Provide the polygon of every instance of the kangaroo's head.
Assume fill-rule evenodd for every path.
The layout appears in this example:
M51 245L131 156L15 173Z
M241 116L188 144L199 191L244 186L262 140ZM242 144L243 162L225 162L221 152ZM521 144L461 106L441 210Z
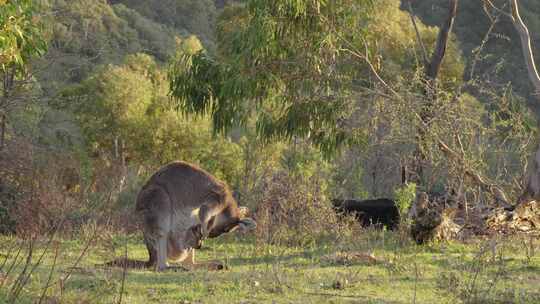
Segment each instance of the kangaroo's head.
M218 236L222 234L234 231L245 232L252 230L256 228L256 222L251 218L247 216L249 209L245 207L239 207L235 204L228 204L226 208L223 209L223 211L215 215L209 222L209 237L213 238Z

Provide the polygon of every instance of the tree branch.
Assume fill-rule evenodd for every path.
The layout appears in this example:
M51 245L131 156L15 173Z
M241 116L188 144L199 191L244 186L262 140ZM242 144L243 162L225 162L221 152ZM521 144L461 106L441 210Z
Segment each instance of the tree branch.
M416 21L413 11L411 0L409 0L408 3L409 10L408 10L415 32L417 40L417 41L422 51L424 66L427 66L429 63L428 55L426 49L426 48L421 38Z
M469 77L470 81L474 78L474 74L476 69L476 66L479 60L481 53L488 41L492 32L493 32L495 26L499 21L502 15L507 14L503 11L501 14L500 12L494 16L491 15L487 7L488 3L484 1L483 9L486 15L491 23L478 49L473 51L474 57L472 61L471 66ZM491 6L494 6L491 4L490 2Z
M458 4L458 0L449 0L449 12L448 17L446 21L441 27L437 40L436 46L431 59L430 63L426 66L425 73L427 78L433 80L437 78L447 47L449 35L452 30L457 11Z
M486 4L493 9L501 14L502 14L510 18L511 19L513 19L512 15L502 9L499 8L494 5L491 0L484 0L484 5L486 5Z
M477 172L475 170L468 167L466 165L464 157L452 149L442 141L443 140L438 139L438 145L440 150L446 155L448 159L451 159L460 164L464 170L464 174L470 178L473 182L475 184L482 188L483 190L488 192L495 198L496 202L504 207L510 207L508 200L504 192L497 185L486 182L484 178ZM461 144L461 142L458 143Z
M529 32L527 27L524 23L521 17L519 12L519 8L517 0L509 0L511 5L512 13L512 20L515 27L519 34L521 42L523 55L525 60L530 80L533 85L535 90L535 94L540 101L540 79L535 62L531 44L531 40Z

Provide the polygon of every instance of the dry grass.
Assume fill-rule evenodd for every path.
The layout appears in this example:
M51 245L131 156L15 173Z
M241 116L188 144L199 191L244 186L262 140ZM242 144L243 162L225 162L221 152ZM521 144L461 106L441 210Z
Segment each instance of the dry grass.
M330 202L322 190L321 181L315 177L307 178L295 176L282 172L272 176L265 185L261 201L255 214L258 225L256 232L257 240L264 243L273 244L305 245L313 243L320 239L331 238L337 242L344 237L350 236L353 232L351 225L357 221L352 217L339 217L333 209Z
M10 302L13 298L12 290L18 290L17 303L71 303L125 303L435 303L538 303L540 295L537 288L540 281L540 240L517 237L472 240L468 243L443 243L426 246L416 246L410 242L403 244L396 233L370 230L344 238L339 246L329 239L320 239L310 245L298 246L257 242L253 236L245 238L231 234L208 242L198 253L198 260L221 260L229 270L214 272L202 270L155 273L146 269L131 269L103 266L105 262L125 257L127 247L127 259L146 260L146 250L139 236L126 236L112 234L110 239L92 236L90 228L87 233L74 239L55 238L47 248L47 239L34 240L32 259L27 263L29 252L28 241L4 237L0 239L0 271L3 284L0 288L0 302ZM29 277L22 285L18 284L23 277Z

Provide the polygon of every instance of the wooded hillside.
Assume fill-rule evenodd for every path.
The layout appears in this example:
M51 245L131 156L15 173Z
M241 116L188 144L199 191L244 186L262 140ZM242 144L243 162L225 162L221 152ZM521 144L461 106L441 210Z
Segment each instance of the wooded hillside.
M539 303L540 149L538 126L540 115L540 0L529 0L0 0L0 303L149 303L259 303L263 302L340 303L344 301L410 303ZM206 259L221 259L196 264L195 249Z
M47 52L27 58L15 84L4 88L5 100L14 99L3 107L3 162L11 165L14 156L28 172L65 177L55 185L60 193L68 188L77 199L97 190L110 189L127 208L142 180L160 165L179 158L195 162L229 181L239 194L255 205L255 192L276 169L321 176L331 196L354 197L394 196L394 189L406 179L427 192L468 191L479 185L459 172L465 170L486 180L482 187L493 184L515 199L522 190L519 185L536 127L525 103L537 109L511 21L477 1L460 2L438 79L437 99L420 98L423 64L433 51L448 10L448 1L413 3L386 0L374 5L363 3L358 11L339 10L321 11L322 20L276 11L284 18L299 18L299 23L283 23L273 15L257 19L256 8L267 9L260 2L175 0L161 1L49 0L35 6L32 19L47 44ZM3 187L19 195L10 203L3 200L3 211L27 194L27 174L13 167L4 172ZM536 1L523 1L523 17L533 36L533 46L539 40L540 26L534 16L538 9ZM429 169L424 175L415 159L420 152ZM462 151L457 158L438 148L441 139L452 152ZM190 74L190 65L199 65L203 74ZM417 131L424 123L422 143L418 144ZM418 122L423 115L434 115L435 120ZM52 171L50 157L58 162ZM427 105L433 114L422 113ZM16 153L23 148L29 155Z

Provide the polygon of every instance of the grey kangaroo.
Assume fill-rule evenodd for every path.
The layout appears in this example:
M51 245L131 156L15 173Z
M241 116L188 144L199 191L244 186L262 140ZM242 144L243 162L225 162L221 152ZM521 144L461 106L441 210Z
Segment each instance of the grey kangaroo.
M185 162L178 161L168 164L155 173L142 188L137 197L136 210L143 217L143 230L144 240L149 253L149 260L146 267L153 267L156 271L160 271L177 267L169 266L168 261L195 266L194 250L200 248L202 240L208 237L212 238L235 230L246 231L254 229L256 225L254 220L246 216L247 208L238 206L226 184L202 169Z

